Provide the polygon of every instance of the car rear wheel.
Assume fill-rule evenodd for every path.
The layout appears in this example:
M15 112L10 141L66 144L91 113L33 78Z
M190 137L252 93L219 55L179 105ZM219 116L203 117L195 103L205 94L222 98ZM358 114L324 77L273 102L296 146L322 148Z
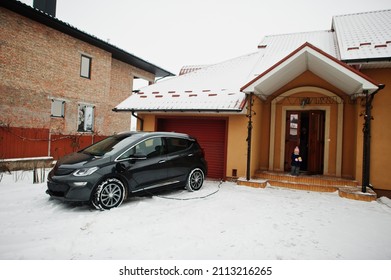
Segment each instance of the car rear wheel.
M204 175L203 171L199 168L195 168L190 172L187 180L186 189L189 191L198 191L202 187L204 179Z
M94 207L99 210L108 210L112 208L120 206L124 199L126 194L124 185L121 181L115 178L108 178L101 182L96 189L91 200Z

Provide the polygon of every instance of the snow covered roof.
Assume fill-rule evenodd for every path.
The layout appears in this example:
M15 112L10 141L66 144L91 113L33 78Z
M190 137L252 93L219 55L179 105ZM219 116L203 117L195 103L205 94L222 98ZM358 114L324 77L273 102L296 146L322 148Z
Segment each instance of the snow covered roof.
M371 34L370 45L362 45L362 49L372 46L372 52L358 50L357 54L360 52L365 54L366 60L371 60L386 56L390 59L391 37L391 10L333 17L333 30L318 31L267 36L259 43L257 52L235 58L215 65L195 67L184 67L187 73L141 89L139 93L131 96L116 107L114 111L213 111L240 112L245 106L246 98L244 93L253 92L262 98L266 98L282 85L290 81L308 69L325 80L351 95L361 93L364 89L374 93L378 88L378 84L369 78L343 62L351 53L343 51L350 42L359 42L361 37L367 40L365 36ZM363 56L349 56L352 60ZM365 24L369 25L369 29L363 28ZM378 45L384 41L383 46Z
M200 69L203 68L204 68L208 65L186 65L182 67L179 73L179 75L183 75Z
M141 89L138 93L131 96L116 107L114 111L201 111L240 112L244 108L245 102L245 93L241 91L241 87L249 82L272 66L281 59L300 46L307 41L311 42L326 50L331 55L336 56L336 50L332 43L333 41L333 36L332 32L326 31L304 33L283 35L269 36L264 39L259 46L257 52L238 57L224 62L208 66L199 67L190 67L193 69L187 73L149 86Z
M333 31L316 31L312 32L308 32L267 36L259 43L258 48L264 52L262 60L260 60L252 72L252 76L257 76L268 69L276 63L300 47L305 43L308 43L320 49L333 57L337 57L337 52L335 44L334 35Z
M249 69L252 69L261 55L260 51L226 61L221 63L208 66L183 75L167 79L163 81L140 89L138 93L131 96L116 107L114 111L207 111L230 112L240 112L244 108L246 96L239 88L248 81Z
M377 60L386 58L391 59L391 9L389 10L376 11L363 13L334 16L332 22L332 27L335 32L339 48L340 58L343 61L377 59Z
M370 93L374 92L379 88L378 84L346 64L341 62L334 57L308 43L305 43L258 76L241 88L241 91L250 93L252 92L264 99L280 88L283 85L289 82L304 72L308 70L342 90L347 94L352 95L362 93L365 89Z

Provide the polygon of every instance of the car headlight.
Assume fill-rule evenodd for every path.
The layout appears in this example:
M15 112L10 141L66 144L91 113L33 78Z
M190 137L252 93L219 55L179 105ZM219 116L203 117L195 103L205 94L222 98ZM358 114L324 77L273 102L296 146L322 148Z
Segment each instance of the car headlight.
M73 174L75 176L88 176L90 175L99 169L98 167L93 167L91 168L85 168L76 170Z

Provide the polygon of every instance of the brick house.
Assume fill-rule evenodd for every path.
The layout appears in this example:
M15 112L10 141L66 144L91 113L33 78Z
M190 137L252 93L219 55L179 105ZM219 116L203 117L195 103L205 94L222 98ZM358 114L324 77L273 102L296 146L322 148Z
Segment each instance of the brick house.
M130 129L130 119L112 112L112 108L132 94L134 79L141 78L153 83L156 77L174 75L159 67L95 37L75 28L51 15L17 1L11 0L2 0L0 6L0 92L1 96L0 109L0 158L17 158L51 156L56 158L76 149L90 144L103 136Z
M290 156L295 146L300 146L303 156L302 170L307 174L336 179L351 179L366 188L372 186L378 193L391 195L391 174L388 170L391 164L391 109L391 10L337 16L333 17L331 30L267 36L261 41L256 52L242 56L210 66L188 66L183 69L184 74L166 81L145 87L116 106L115 111L137 112L144 129L174 131L190 133L197 137L204 148L210 168L209 177L226 179L241 177L258 178L266 172L283 173L290 170Z

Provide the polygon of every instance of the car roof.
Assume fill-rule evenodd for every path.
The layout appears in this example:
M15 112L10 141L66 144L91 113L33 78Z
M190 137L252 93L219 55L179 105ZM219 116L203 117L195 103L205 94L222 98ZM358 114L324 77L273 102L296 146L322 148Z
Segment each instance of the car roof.
M152 132L138 131L135 131L131 132L123 132L116 134L119 136L129 136L136 135L140 137L138 138L144 138L156 136L171 137L176 137L194 139L190 135L182 133L174 132L158 132L160 131Z

